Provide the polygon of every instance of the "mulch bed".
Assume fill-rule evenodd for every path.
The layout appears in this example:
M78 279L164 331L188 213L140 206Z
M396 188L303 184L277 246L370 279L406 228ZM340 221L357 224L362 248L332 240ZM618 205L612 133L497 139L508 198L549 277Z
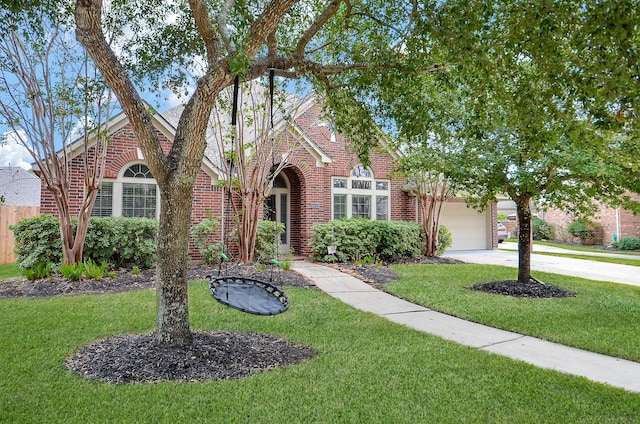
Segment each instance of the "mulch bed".
M100 340L82 347L66 360L66 367L85 377L111 383L178 381L208 381L240 378L255 372L290 365L312 357L313 353L310 348L291 343L280 337L262 334L216 331L195 331L193 344L171 348L159 347L152 335L123 335ZM59 277L33 282L22 279L0 281L0 298L46 297L68 295L112 293L155 288L155 270L146 270L136 275L123 270L118 272L115 279L105 278L100 281L84 281L72 282ZM529 284L521 285L514 281L508 280L478 284L468 288L502 295L541 298L575 296L575 294L553 286L534 281ZM222 275L236 275L256 278L283 288L290 286L311 288L315 285L296 272L270 269L260 272L252 264L221 270ZM352 275L378 288L400 277L385 264L377 265L332 264L335 268ZM209 275L217 276L219 269L205 266L196 266L188 270L188 281L203 279ZM451 259L423 257L406 261L402 263L421 263L454 264L463 262Z
M521 284L516 280L503 280L478 284L467 287L468 288L494 294L505 295L516 297L529 298L555 298L576 297L575 293L570 291L534 280L530 280L529 283Z
M310 348L290 343L281 337L263 334L217 331L193 332L194 340L192 344L171 348L159 348L153 335L129 335L113 337L95 342L83 347L66 360L67 368L87 378L112 383L142 383L166 381L180 381L184 382L237 379L258 371L272 369L299 362L315 356Z

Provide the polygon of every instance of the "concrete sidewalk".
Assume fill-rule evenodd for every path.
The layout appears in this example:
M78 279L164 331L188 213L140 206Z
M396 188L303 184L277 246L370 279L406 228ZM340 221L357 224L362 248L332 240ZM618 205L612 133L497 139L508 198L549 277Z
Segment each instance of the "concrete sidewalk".
M293 265L293 269L313 281L321 290L355 308L382 316L391 321L465 345L530 363L537 366L579 376L634 392L640 392L640 363L610 357L561 345L522 335L470 322L428 309L400 299L376 289L357 279L332 268L308 262L296 261Z
M539 271L574 276L591 280L612 282L631 285L640 286L640 267L629 265L622 265L610 263L538 254L534 252L539 251L550 251L561 253L583 254L579 252L544 246L534 245L534 251L531 256L531 266L533 271ZM518 268L518 260L517 244L513 243L504 246L514 247L515 251L507 250L482 250L460 251L447 251L444 256L461 260L468 263L500 265ZM597 255L615 257L620 256L612 253ZM630 259L640 259L636 256L624 256Z

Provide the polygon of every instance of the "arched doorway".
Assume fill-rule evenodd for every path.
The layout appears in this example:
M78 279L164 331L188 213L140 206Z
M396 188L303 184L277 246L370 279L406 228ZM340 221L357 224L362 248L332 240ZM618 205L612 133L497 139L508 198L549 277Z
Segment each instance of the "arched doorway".
M282 172L276 176L270 193L266 198L264 204L264 219L279 222L284 224L285 230L281 233L279 241L280 252L287 254L290 252L290 216L291 206L290 201L291 197L290 192L290 185L287 177Z

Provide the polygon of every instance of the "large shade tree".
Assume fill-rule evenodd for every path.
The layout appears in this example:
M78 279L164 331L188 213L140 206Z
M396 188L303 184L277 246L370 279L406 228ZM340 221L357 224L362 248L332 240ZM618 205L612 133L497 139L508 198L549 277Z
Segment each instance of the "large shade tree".
M78 37L102 72L116 95L131 123L146 161L159 185L161 204L158 240L156 337L162 346L179 345L193 341L189 324L187 290L188 242L193 184L203 158L206 131L216 96L239 75L241 81L252 80L275 69L277 75L293 78L307 78L319 87L338 93L342 90L333 80L335 75L373 69L379 71L403 65L408 71L417 69L409 63L419 57L405 55L401 46L416 33L415 20L426 12L422 3L410 1L305 1L301 0L245 1L241 2L192 0L185 2L112 0L107 11L101 0L77 0L75 10ZM151 82L162 81L178 89L186 79L195 80L195 88L190 95L178 123L173 145L167 154L163 153L150 119L150 113L135 85L135 68L144 69L144 76ZM112 47L105 39L103 27L121 21L129 25L121 34L127 38ZM422 57L420 71L436 70Z
M444 173L466 190L480 208L503 192L516 202L519 224L519 283L530 280L531 200L587 214L595 201L619 203L628 200L627 191L640 191L637 176L638 158L637 154L638 50L639 45L638 8L631 2L610 3L569 1L538 4L487 1L473 3L450 1L441 3L436 18L423 36L435 41L435 53L451 58L444 72L407 79L386 77L388 83L375 85L381 89L372 108L381 112L402 134L417 136L429 131L457 142L445 157L449 169ZM360 85L360 92L371 93ZM425 151L433 150L424 142ZM362 82L356 78L352 85Z

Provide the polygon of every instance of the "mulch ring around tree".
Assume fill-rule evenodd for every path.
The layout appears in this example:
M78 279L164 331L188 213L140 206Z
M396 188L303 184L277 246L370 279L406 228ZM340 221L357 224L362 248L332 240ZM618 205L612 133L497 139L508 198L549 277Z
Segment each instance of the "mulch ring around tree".
M575 297L576 293L538 281L532 279L527 284L522 284L515 280L508 280L480 283L465 288L482 291L488 293L504 295L516 297L529 298L556 298Z
M288 342L284 338L265 334L216 331L198 331L193 333L194 340L192 344L169 348L159 348L153 335L127 335L108 338L84 346L65 361L65 365L71 370L89 379L112 383L152 383L166 381L175 381L188 382L238 379L259 371L273 369L300 362L315 356L310 348Z

